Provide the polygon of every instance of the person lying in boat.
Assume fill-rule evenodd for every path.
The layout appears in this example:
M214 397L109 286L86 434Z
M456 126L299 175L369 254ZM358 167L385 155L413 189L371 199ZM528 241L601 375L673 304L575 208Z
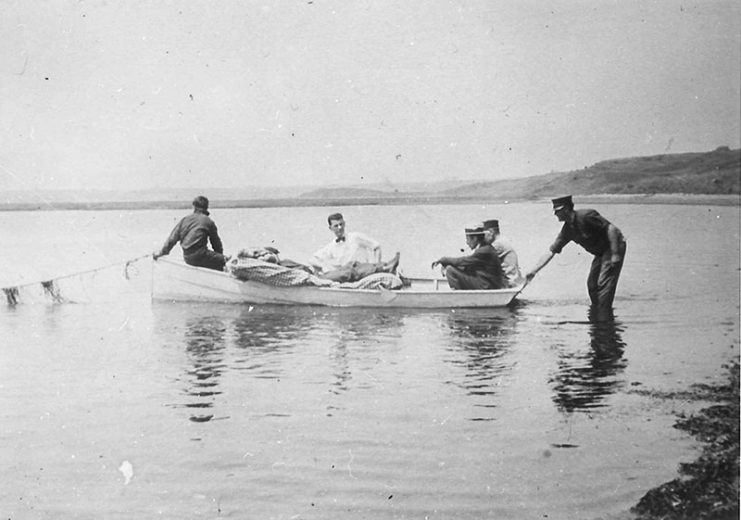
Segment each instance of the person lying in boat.
M485 242L493 247L500 261L501 267L504 274L505 287L518 287L524 283L524 278L521 273L517 254L508 239L502 236L500 230L499 221L495 219L483 221L484 237Z
M251 247L242 249L237 254L237 258L250 258L271 263L280 264L280 259L279 255L280 253L277 249L270 247Z
M223 245L218 233L216 225L211 218L208 210L209 202L205 196L197 196L192 202L193 212L181 219L171 232L161 249L152 255L155 260L168 254L179 241L181 246L185 264L222 271L228 259L223 253ZM209 240L214 251L208 249Z
M504 287L506 283L499 258L493 247L485 242L483 224L478 224L465 229L466 241L469 248L473 251L472 255L457 257L442 257L432 263L432 267L442 266L449 285L454 290L479 290L500 289Z
M381 246L377 241L361 233L355 232L346 232L344 218L341 213L332 213L327 219L329 230L334 234L335 238L319 250L310 258L309 263L318 277L340 282L353 282L371 274L383 272L396 274L400 256L399 252L388 262L382 262Z

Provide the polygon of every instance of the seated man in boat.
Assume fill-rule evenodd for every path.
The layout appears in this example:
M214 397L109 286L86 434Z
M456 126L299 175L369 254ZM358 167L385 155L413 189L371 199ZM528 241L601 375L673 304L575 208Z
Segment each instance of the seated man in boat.
M327 220L329 228L336 238L319 250L310 258L309 263L319 277L339 282L353 282L371 274L380 272L395 273L398 266L400 256L398 252L390 262L381 262L381 246L377 241L363 234L356 232L350 232L346 233L344 217L339 213L330 214Z
M477 290L500 289L504 287L506 283L499 258L493 247L485 242L483 225L478 224L465 229L467 246L473 251L472 255L457 257L442 257L432 263L433 269L438 265L443 267L449 285L452 289L461 290Z
M499 221L494 219L483 221L484 239L486 243L491 245L497 253L505 279L505 287L518 287L524 283L524 279L521 273L518 261L518 257L509 240L501 235L500 230Z
M171 232L161 249L152 255L155 260L160 257L168 254L176 243L180 242L186 264L201 267L222 271L228 258L223 254L223 246L214 222L209 216L210 214L208 210L209 202L205 196L197 196L192 202L193 212L181 219ZM208 249L209 240L214 251Z

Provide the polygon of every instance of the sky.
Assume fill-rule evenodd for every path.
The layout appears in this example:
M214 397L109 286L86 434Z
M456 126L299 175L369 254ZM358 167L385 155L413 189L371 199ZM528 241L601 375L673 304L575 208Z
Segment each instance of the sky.
M738 1L468 0L223 0L219 1L1 0L0 5L0 191L26 189L129 190L179 188L364 184L505 179L578 169L612 158L712 150L720 146L741 147L741 5Z

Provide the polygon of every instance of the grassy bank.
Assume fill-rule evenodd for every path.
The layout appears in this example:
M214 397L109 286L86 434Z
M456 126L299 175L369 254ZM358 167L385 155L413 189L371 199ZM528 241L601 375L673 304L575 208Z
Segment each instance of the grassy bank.
M693 386L687 397L709 401L715 403L693 415L680 417L675 427L694 435L702 444L702 452L696 461L681 464L679 469L680 477L647 492L633 509L639 520L658 520L739 519L739 363L734 361L728 368L728 383L719 386L699 385Z

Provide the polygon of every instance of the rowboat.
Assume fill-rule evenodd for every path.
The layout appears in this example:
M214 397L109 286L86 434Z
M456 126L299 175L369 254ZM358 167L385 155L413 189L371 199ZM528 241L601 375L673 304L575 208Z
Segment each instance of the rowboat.
M376 307L422 309L463 308L489 308L504 307L513 302L520 288L513 288L497 290L451 290L445 279L411 278L410 284L396 290L380 289L352 289L333 287L300 286L282 287L250 280L243 281L227 273L188 265L161 257L153 263L152 298L156 300L194 302L219 302L292 305L311 305L341 307Z

